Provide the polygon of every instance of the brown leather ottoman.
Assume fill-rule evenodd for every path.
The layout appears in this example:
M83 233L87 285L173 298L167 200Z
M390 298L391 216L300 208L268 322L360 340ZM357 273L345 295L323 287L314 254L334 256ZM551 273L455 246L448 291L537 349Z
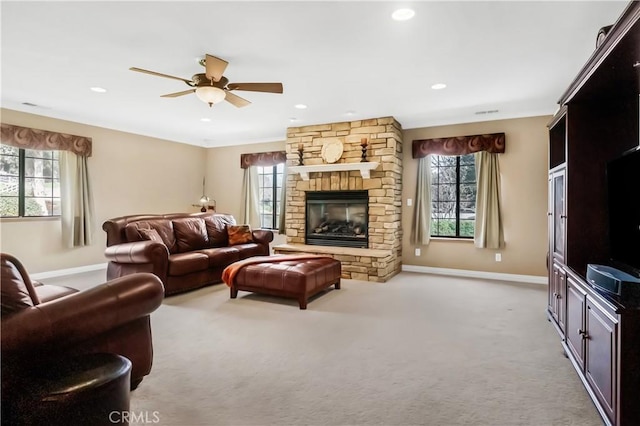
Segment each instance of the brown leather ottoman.
M246 265L236 274L235 279L230 288L230 295L232 299L236 298L239 290L247 291L297 299L301 310L306 309L308 298L333 285L340 290L341 263L333 258L321 256L312 258L274 262L267 260L263 262Z
M20 425L79 426L89 425L96 426L119 424L128 424L123 416L127 416L130 408L131 362L123 356L110 353L90 353L68 358L45 366L32 377L25 375L15 393L3 401L2 412L2 424Z

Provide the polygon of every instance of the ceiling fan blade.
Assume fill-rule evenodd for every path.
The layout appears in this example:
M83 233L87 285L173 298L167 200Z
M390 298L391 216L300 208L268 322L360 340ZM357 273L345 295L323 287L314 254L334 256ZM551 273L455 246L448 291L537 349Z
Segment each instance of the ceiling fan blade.
M220 81L227 66L228 62L224 60L208 54L206 54L205 61L206 75L208 79L216 82Z
M251 91L260 92L279 93L283 93L283 87L282 83L230 83L227 87L231 90Z
M242 107L249 105L251 102L228 91L226 91L226 93L225 100L229 102L233 105L239 108Z
M179 92L162 95L160 96L163 97L167 97L171 98L186 95L195 92L195 89L192 89L188 90Z
M193 82L190 80L165 74L152 71L134 67L131 67L130 70L134 71L148 74L162 77L174 79L182 81L190 85L193 85Z

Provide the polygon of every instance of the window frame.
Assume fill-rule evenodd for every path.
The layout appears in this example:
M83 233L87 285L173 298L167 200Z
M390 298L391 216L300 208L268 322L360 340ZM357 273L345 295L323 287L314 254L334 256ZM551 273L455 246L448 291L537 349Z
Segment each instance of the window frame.
M476 167L474 154L452 155L447 156L438 154L431 154L440 157L456 157L455 172L455 200L455 231L455 235L445 235L433 233L438 230L439 226L434 226L434 220L443 220L441 219L434 219L433 212L433 207L430 220L431 225L429 231L431 238L439 238L456 239L473 240L475 235L461 235L461 221L463 220L460 215L461 211L461 204L467 200L461 201L461 186L473 183L476 188L475 196L473 201L474 205L474 210L473 229L475 234L475 227L476 215L475 206L477 198L477 177L471 182L461 182L461 157L470 155L474 162L474 176ZM442 203L443 201L437 200L434 196L434 186L436 190L440 183L435 183L432 181L429 189L431 192L431 200L432 208L434 203ZM433 170L433 162L429 164L431 170ZM436 172L440 177L440 170ZM447 168L452 166L443 166ZM437 166L438 170L441 167ZM447 184L452 186L452 183Z
M272 182L271 189L272 200L271 227L264 227L263 224L264 223L263 219L265 215L263 212L263 199L259 198L258 202L259 204L258 209L261 229L277 230L279 227L279 218L280 212L278 198L282 191L282 185L285 185L284 174L284 163L277 163L270 166L257 166L258 184L258 191L268 187L261 184L263 183L262 176L268 176L270 173L261 173L261 170L272 168L271 175ZM278 175L282 176L281 181L281 187L278 186ZM280 199L280 203L284 202Z
M18 198L18 215L0 215L0 219L28 219L35 218L39 219L54 218L60 218L61 213L55 214L39 215L26 215L27 206L26 200L32 198L39 198L53 200L57 200L61 205L61 196L53 196L53 184L57 181L60 186L60 182L59 153L56 157L57 150L48 150L24 148L20 148L6 144L1 145L10 146L18 150L18 175L5 175L18 178L18 196L14 196L0 195L0 199L5 198ZM35 197L26 195L26 179L42 179L51 181L52 188L52 195L49 197ZM45 176L27 176L26 167L26 162L28 158L35 159L50 160L52 163L51 177ZM31 156L27 155L27 151L34 151L47 152L51 153L51 158ZM58 177L56 178L54 168L57 163ZM14 157L14 155L0 154L1 156Z

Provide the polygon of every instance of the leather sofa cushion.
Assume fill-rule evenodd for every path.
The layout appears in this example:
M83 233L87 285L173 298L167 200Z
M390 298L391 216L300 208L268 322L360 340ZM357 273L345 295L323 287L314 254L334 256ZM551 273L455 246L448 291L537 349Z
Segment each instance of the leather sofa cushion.
M1 308L1 317L5 316L35 305L35 304L30 295L28 288L16 266L5 258L1 259L1 290L0 294Z
M227 225L235 225L235 219L231 216L208 216L204 218L209 239L209 247L224 247L228 246L228 240Z
M232 246L240 251L239 252L240 260L248 258L254 256L262 256L270 254L263 248L265 247L255 243L248 243Z
M209 239L205 222L203 218L183 218L181 219L173 220L173 226L178 247L178 253L186 252L205 248L209 246Z
M173 223L167 219L157 219L159 220L138 221L127 224L125 228L125 234L129 242L138 241L142 240L138 229L155 229L158 233L171 254L178 252L177 242L174 234Z
M53 285L41 285L39 286L35 286L35 290L39 298L41 303L43 303L60 298L64 296L78 292L79 290L72 288L63 286Z
M253 242L253 237L250 225L228 225L227 228L229 243L230 247L231 246Z
M206 254L209 259L209 263L210 267L225 267L241 259L240 252L238 248L234 247L221 247L219 248L212 248L201 250L201 252Z
M175 276L183 275L208 269L209 265L209 258L205 253L199 252L189 252L187 253L179 253L170 255L169 258L168 275Z

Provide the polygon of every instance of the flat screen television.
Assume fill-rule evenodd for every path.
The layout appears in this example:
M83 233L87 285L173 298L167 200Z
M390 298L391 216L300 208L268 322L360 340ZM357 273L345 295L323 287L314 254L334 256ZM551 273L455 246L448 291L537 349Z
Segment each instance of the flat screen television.
M618 267L636 276L640 276L640 146L611 161L607 165L607 187L608 191L609 235L610 255L613 266Z

